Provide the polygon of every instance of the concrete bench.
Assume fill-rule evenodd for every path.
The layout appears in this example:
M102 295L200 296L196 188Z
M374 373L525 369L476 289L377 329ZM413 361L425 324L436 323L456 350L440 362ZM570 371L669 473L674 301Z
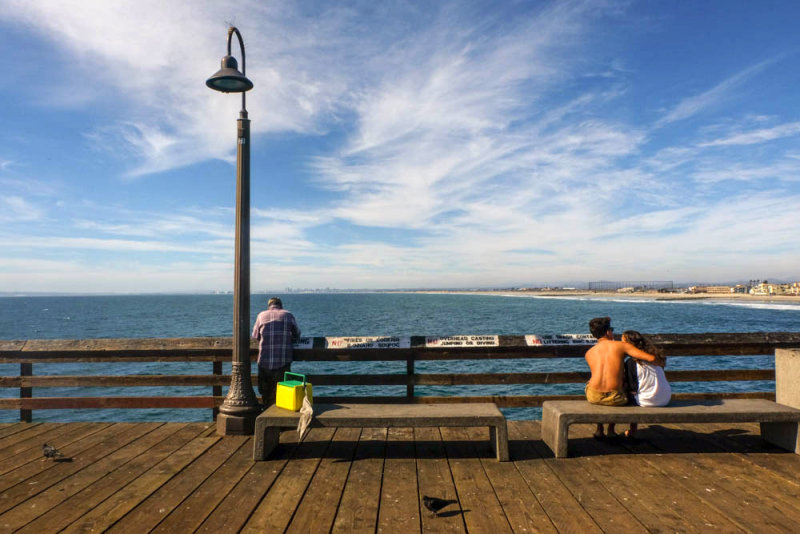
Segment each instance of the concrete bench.
M662 423L727 423L760 422L762 438L774 444L800 454L800 442L798 438L798 424L800 420L800 410L764 399L723 399L710 401L673 401L668 407L645 407L633 406L611 407L592 405L585 401L547 401L543 403L542 428L542 438L558 458L568 456L568 434L570 425L578 423L641 423L645 424Z
M507 425L505 418L494 403L455 403L453 404L315 404L311 426L324 427L471 427L488 426L490 430L490 440L498 461L509 461ZM257 416L255 424L253 458L257 461L266 459L277 446L281 429L296 428L299 420L299 413L283 409L273 405Z

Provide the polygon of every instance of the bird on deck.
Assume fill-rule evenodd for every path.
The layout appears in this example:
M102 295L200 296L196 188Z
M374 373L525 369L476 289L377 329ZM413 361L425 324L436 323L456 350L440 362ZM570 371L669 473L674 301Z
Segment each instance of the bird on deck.
M63 453L56 448L46 443L42 447L42 451L45 458L52 459L63 457Z
M438 516L440 510L447 506L451 504L457 503L457 500L449 500L433 497L427 496L423 496L423 503L426 509L432 512L433 514Z

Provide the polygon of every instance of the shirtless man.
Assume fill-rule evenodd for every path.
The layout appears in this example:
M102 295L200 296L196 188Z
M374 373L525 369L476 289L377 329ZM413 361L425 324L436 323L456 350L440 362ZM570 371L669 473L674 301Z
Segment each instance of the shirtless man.
M620 406L628 404L627 394L623 387L623 363L626 355L649 362L654 362L658 360L657 356L648 353L641 350L629 343L615 340L613 336L613 329L610 317L593 318L589 323L591 333L598 340L596 344L586 352L585 358L591 370L591 377L585 388L585 394L589 403L607 406ZM604 436L603 425L598 423L594 436L599 439ZM608 423L608 436L612 437L616 435L614 423Z

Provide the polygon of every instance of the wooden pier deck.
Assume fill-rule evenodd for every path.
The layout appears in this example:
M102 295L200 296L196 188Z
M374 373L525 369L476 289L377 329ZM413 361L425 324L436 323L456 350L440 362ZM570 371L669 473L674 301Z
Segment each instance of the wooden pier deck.
M275 456L266 462L253 462L251 437L217 437L212 423L24 423L0 425L0 532L241 532L468 532L497 534L507 532L796 532L800 517L800 456L771 447L761 440L757 425L655 425L640 429L641 443L608 445L591 439L591 426L574 426L571 458L555 459L540 439L539 421L509 421L511 462L497 463L489 447L485 429L399 429L318 428L311 431L303 443L297 443L295 432L285 432ZM454 501L435 517L420 504L424 494ZM58 447L71 461L44 460L41 451L43 442Z

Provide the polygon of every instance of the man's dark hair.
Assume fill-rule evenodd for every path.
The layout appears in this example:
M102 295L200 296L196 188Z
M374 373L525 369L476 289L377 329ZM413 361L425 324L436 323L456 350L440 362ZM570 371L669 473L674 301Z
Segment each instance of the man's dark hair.
M597 339L605 337L608 331L608 330L612 329L611 324L611 317L598 317L590 320L589 325L590 331L593 336Z
M276 297L273 297L269 299L268 303L268 307L275 306L282 309L282 302L280 298Z

